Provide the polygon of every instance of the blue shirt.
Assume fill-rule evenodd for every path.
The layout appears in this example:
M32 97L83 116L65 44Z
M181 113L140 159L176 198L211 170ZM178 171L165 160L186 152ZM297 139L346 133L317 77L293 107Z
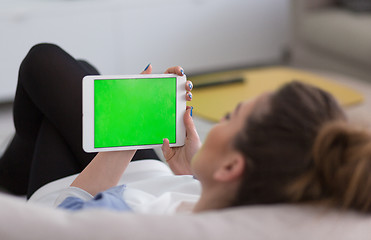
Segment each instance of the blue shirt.
M88 209L95 208L100 208L109 209L117 211L132 211L132 210L123 199L123 193L127 185L121 185L109 189L103 192L99 193L92 199L88 201L85 201L77 197L68 197L57 207L60 208L67 209L72 211Z

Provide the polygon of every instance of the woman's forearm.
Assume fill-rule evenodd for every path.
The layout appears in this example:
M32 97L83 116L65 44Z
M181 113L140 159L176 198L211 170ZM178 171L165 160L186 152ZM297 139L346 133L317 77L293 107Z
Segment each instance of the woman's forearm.
M104 152L98 153L95 157L89 164L77 177L73 182L71 186L80 188L88 192L94 196L98 193L105 190L117 185L118 182L129 163L137 150L130 150L128 151Z

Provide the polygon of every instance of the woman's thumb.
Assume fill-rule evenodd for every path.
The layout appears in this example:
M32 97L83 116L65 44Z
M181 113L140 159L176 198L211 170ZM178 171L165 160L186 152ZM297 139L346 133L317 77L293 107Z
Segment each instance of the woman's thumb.
M169 141L166 137L164 140L163 138L163 144L161 148L163 154L166 160L169 160L172 156L172 149L170 147Z
M150 64L148 64L145 69L140 73L143 74L151 74L152 72L152 65Z

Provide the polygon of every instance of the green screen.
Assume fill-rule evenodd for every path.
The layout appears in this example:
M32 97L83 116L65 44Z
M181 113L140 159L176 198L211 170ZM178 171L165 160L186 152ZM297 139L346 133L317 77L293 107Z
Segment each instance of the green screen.
M168 138L171 143L175 143L176 139L176 77L172 78L155 78L125 79L114 79L94 80L94 144L95 148L139 145L161 144L164 138Z

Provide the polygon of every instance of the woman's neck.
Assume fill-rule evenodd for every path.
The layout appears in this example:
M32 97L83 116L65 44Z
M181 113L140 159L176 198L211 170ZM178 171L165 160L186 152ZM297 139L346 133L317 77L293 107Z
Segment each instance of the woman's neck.
M199 200L196 204L193 210L194 213L197 213L205 211L221 209L225 208L230 207L235 197L236 192L234 187L226 186L219 186L218 188L206 189L202 191L201 196Z

